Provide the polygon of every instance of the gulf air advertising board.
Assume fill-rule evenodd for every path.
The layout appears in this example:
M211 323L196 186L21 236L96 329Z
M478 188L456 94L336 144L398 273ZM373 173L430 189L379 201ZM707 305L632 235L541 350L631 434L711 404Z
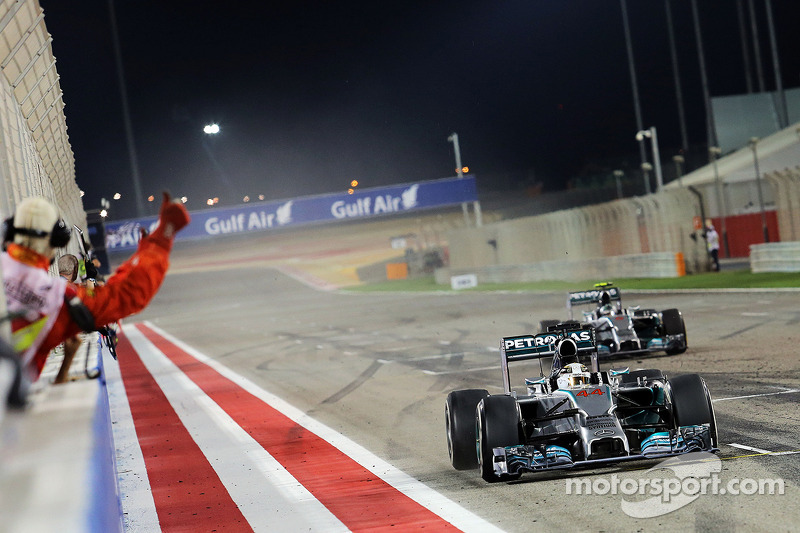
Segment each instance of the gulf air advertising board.
M331 194L303 197L293 199L245 204L236 207L191 211L192 222L177 235L176 240L198 239L254 232L263 232L279 228L341 221L397 214L476 201L477 197L475 178L471 176L462 178L451 178L361 190L350 194ZM106 250L122 250L136 247L142 226L150 232L157 225L157 217L106 222Z

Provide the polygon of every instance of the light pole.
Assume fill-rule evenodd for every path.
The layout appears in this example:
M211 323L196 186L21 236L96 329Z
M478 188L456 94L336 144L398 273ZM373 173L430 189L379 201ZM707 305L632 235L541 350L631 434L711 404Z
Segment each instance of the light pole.
M672 158L675 164L676 172L677 179L680 186L683 187L682 178L683 172L683 168L682 166L686 159L681 155L674 155Z
M730 256L728 238L726 226L727 206L724 196L722 180L720 179L717 161L722 150L719 147L713 146L709 148L709 152L714 171L718 209L720 210L720 216L722 237L724 249L724 255L726 258Z
M624 172L621 170L613 170L613 174L615 178L617 194L618 199L622 199L623 195L622 190L621 179L624 175Z
M663 179L660 161L660 156L657 138L656 127L652 127L647 130L641 130L637 132L635 137L638 142L643 142L645 138L649 138L651 140L657 185L657 192L661 192L663 187ZM649 187L649 179L647 183L648 194L650 192Z
M757 146L759 139L758 137L751 137L748 143L753 153L754 163L754 168L756 176L757 189L761 219L764 242L766 243L770 242L769 237L766 218L761 181L761 177L759 167L759 163L757 153Z
M131 177L134 188L134 194L136 205L137 216L142 217L146 215L145 207L142 190L137 155L130 114L127 91L120 46L116 15L114 5L114 0L108 0L110 21L111 25L113 47L123 115L123 121L125 132L129 158L131 169Z
M636 127L641 131L643 128L642 114L640 106L638 86L637 82L629 20L628 16L626 0L620 0L620 4L627 52L629 70L631 82L636 123ZM641 162L643 166L647 161L644 145L640 143L639 148ZM646 178L645 185L646 194L651 194L650 180Z
M461 160L459 141L457 133L453 132L447 139L448 141L453 142L456 166L456 170L458 178L463 178L463 168ZM475 201L473 205L475 211L476 221L476 226L481 227L482 225L482 214L479 202ZM462 202L462 207L465 223L468 227L469 223L468 207L466 202Z
M641 167L646 187L647 194L651 194L650 183L650 173L653 169L653 165L646 161L641 163Z
M232 188L230 183L222 167L216 158L212 149L207 140L209 137L213 137L219 134L221 130L219 125L215 123L204 125L203 130L204 136L202 140L202 145L208 156L212 164L222 180L226 188L230 191Z

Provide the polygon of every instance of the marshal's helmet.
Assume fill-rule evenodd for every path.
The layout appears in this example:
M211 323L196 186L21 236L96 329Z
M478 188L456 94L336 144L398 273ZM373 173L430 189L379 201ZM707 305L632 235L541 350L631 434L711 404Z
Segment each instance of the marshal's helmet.
M54 205L43 197L31 197L23 200L17 205L14 215L5 221L3 239L4 243L12 242L32 250L51 259L55 256L55 249L64 247L68 244L71 233L65 222L59 217L58 212Z

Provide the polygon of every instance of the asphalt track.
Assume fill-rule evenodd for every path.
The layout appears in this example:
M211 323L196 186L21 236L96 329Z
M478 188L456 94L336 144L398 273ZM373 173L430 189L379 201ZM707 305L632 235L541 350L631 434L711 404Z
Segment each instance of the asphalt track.
M397 222L366 232L350 227L338 236L323 230L179 246L161 291L146 311L126 321L119 368L125 388L112 390L124 508L129 531L220 530L301 531L444 529L526 531L786 531L800 528L800 473L798 352L800 309L797 292L723 292L627 295L622 287L624 303L659 309L678 307L686 319L690 348L685 354L612 361L603 366L660 368L668 375L697 372L705 377L715 401L721 447L722 481L783 479L784 495L704 494L673 512L648 519L632 518L622 511L623 494L567 494L566 479L643 479L659 460L559 474L527 475L513 483L485 484L476 471L457 472L449 465L444 434L443 403L451 389L480 388L500 392L499 343L502 336L535 332L541 319L564 317L565 294L504 293L356 294L333 289L351 283L355 264L391 257L387 235L405 230Z

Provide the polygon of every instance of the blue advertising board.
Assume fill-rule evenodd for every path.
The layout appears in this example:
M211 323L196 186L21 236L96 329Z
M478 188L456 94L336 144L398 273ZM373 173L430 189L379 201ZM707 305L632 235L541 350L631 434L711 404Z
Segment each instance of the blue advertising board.
M279 228L397 214L476 201L477 197L476 185L474 176L403 184L385 187L357 190L352 194L342 193L303 197L286 200L248 204L227 208L192 211L190 224L177 235L177 240L199 239L225 235L268 231ZM106 222L106 249L110 251L127 249L136 247L139 237L139 228L144 227L150 231L157 225L157 217Z

